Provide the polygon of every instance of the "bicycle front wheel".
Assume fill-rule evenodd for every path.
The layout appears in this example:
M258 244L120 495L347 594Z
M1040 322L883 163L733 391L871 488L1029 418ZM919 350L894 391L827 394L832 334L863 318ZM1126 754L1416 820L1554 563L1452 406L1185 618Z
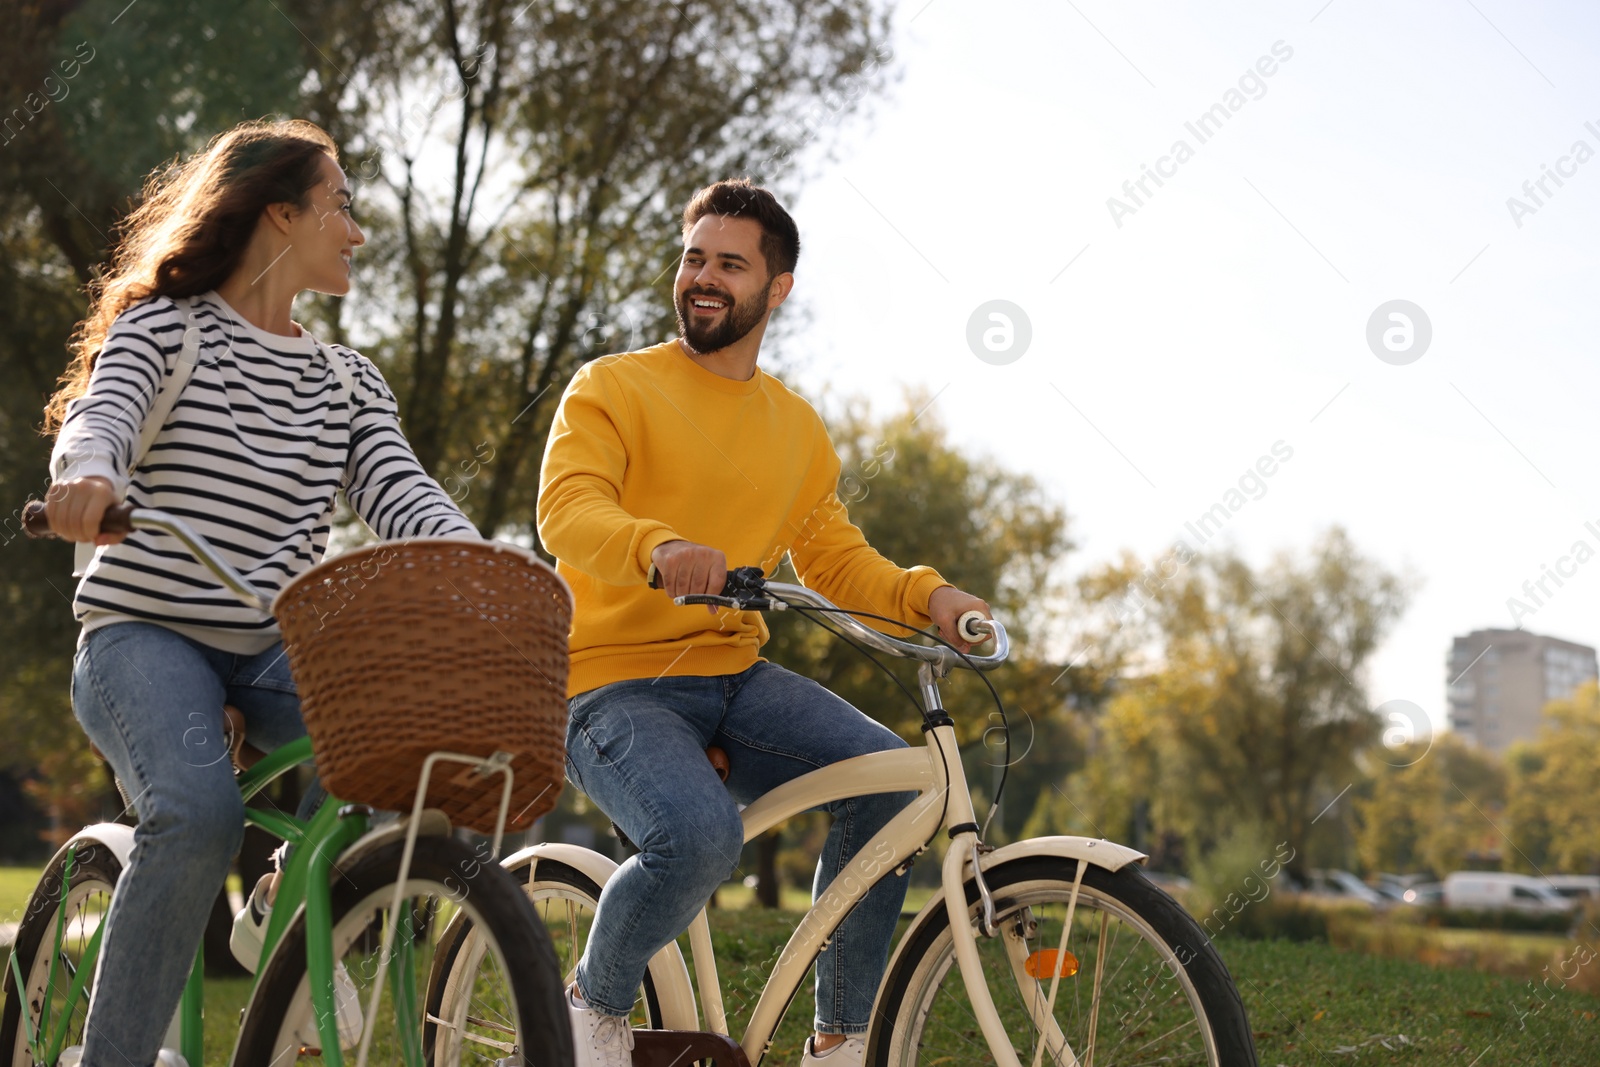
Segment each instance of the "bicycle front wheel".
M453 1067L469 1064L509 1064L518 1067L570 1067L573 1061L570 1024L550 943L522 890L499 865L479 859L467 845L448 837L422 837L417 840L375 1017L369 1009L404 845L398 840L374 849L336 872L331 888L333 957L337 962L334 991L345 1058L352 1061L364 1026L373 1028L369 1062ZM294 919L261 976L241 1030L235 1062L239 1067L277 1067L320 1045L309 989L305 915L303 909ZM466 917L477 935L469 965L456 969L448 1010L441 1014L424 1009L441 934L458 914Z
M60 851L47 865L19 924L11 958L5 961L4 1008L0 1016L0 1063L8 1067L32 1067L67 1047L82 1043L95 962L80 976L87 948L102 922L123 867L105 843L79 839Z
M514 881L528 880L523 888L552 944L564 987L574 981L575 969L584 952L601 889L590 877L560 861L541 857L530 864L533 869L521 868L511 871ZM482 948L475 944L474 928L466 916L457 916L441 936L434 981L430 983L428 1007L430 1015L448 1012L453 990L462 984L457 972L472 969ZM668 1019L658 996L655 980L648 971L640 987L629 1023L632 1027L694 1029L693 1019Z
M1149 1064L1254 1067L1257 1061L1248 1021L1232 978L1204 932L1176 902L1131 866L1115 872L1091 866L1085 871L1066 939L1062 937L1079 862L1065 857L1033 857L1006 862L984 872L997 911L998 934L976 940L988 988L1020 1063L1120 1067ZM955 959L947 912L942 909L905 947L885 983L868 1058L877 1067L943 1064L994 1064ZM979 908L975 886L968 882L969 916L976 929Z

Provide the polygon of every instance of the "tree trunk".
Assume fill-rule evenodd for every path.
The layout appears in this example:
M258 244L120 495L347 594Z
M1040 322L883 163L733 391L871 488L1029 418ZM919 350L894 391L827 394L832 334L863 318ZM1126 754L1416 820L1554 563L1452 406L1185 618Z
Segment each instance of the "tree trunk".
M758 853L756 899L761 906L775 909L779 907L780 899L780 887L777 864L777 859L781 841L781 831L773 830L761 836L758 841Z

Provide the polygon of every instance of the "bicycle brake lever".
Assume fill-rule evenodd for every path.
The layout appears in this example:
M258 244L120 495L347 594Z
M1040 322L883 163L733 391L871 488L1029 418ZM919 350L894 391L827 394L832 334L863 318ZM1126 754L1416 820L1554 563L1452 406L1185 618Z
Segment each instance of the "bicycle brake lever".
M719 596L706 594L691 594L673 598L674 603L680 606L697 605L710 605L730 608L743 611L777 611L787 609L787 604L764 597Z

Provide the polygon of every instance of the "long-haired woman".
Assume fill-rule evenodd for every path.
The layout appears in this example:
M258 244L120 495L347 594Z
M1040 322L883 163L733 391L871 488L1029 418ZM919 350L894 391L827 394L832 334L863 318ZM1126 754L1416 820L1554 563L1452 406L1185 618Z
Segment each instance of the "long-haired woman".
M374 365L350 348L320 342L290 317L300 292L348 293L353 252L364 243L332 139L310 122L248 122L216 137L204 150L151 176L140 206L126 218L108 270L92 290L90 311L73 340L74 359L46 410L46 430L57 430L47 514L58 536L99 545L78 586L72 608L83 626L72 675L74 714L129 791L139 816L134 850L109 911L81 1063L98 1067L180 1063L177 1053L160 1048L213 903L242 838L242 804L222 747L224 703L242 710L251 743L269 749L304 735L297 699L271 614L244 607L180 547L156 534L101 535L97 528L107 506L121 499L182 516L269 596L323 557L338 490L380 537L477 536L474 528L420 465L400 430L395 399ZM182 358L194 364L147 451L139 455L144 424Z

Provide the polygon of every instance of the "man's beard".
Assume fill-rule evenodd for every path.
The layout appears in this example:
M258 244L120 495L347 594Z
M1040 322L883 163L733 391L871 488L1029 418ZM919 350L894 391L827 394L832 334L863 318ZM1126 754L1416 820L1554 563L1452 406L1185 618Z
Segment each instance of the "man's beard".
M726 293L690 288L679 297L676 308L680 336L683 346L692 354L705 355L719 351L737 343L761 323L767 312L764 299L765 289L742 304L735 301ZM717 324L693 325L690 315L691 303L695 297L715 299L723 302L726 308Z

